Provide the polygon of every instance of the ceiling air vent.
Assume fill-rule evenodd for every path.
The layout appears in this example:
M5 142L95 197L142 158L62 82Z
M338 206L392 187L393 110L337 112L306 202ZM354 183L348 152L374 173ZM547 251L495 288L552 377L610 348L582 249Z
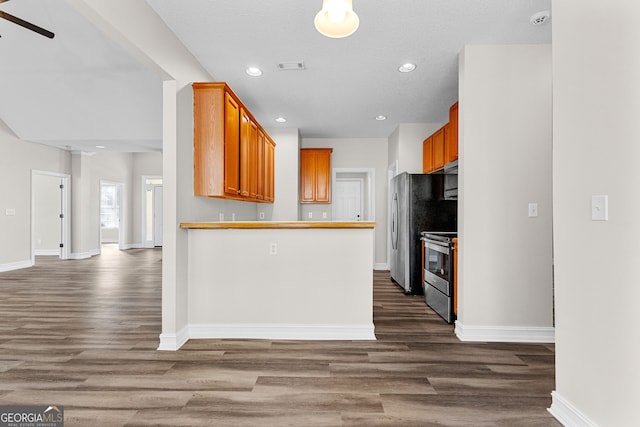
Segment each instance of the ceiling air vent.
M550 16L550 13L547 9L546 11L542 11L534 14L530 17L530 23L535 26L545 24L543 23L547 22Z
M304 63L301 61L296 61L294 62L286 62L278 63L277 66L278 70L304 70L305 68Z

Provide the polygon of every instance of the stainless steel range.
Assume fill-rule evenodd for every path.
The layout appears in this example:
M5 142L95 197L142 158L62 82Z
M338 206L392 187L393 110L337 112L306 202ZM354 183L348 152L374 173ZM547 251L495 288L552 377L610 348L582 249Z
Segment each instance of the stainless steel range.
M454 309L453 305L454 299L454 291L453 244L452 239L458 236L456 232L422 232L421 237L424 247L424 291L426 303L446 321L451 324L455 319Z

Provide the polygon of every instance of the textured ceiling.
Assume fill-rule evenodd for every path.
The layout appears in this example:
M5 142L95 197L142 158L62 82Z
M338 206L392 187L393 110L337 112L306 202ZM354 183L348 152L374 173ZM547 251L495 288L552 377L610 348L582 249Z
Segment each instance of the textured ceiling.
M532 26L528 21L534 12L551 9L551 0L353 0L354 9L360 18L360 27L354 35L343 39L328 39L314 30L313 19L322 4L322 0L146 0L216 80L228 82L264 127L296 127L304 137L387 137L399 123L446 122L448 108L457 98L457 55L465 44L551 43L551 25ZM50 40L0 19L0 117L21 139L74 148L101 144L120 150L140 151L161 148L161 80L102 34L62 0L13 0L0 4L1 9L55 32L57 37ZM304 71L278 71L277 63L302 60L306 66ZM403 75L396 70L404 62L416 62L417 70ZM243 72L248 65L263 68L263 76L251 78ZM287 124L278 124L273 120L279 116L287 117ZM381 122L374 119L380 113L389 118Z

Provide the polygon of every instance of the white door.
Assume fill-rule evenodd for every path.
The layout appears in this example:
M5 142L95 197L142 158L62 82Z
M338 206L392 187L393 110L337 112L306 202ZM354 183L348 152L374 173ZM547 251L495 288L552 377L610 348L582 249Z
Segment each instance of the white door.
M158 186L154 186L153 193L153 228L154 232L153 235L154 247L162 246L163 238L162 228L163 226L163 217L162 213L163 205L163 195L162 191L163 187L160 185L156 185Z
M337 180L332 194L333 200L333 220L338 221L359 221L363 219L362 204L362 180L355 179L343 180Z

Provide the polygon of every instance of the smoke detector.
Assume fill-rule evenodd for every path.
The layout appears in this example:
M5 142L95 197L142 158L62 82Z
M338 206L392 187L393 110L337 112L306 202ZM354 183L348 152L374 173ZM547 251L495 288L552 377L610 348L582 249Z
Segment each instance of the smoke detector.
M530 17L530 23L535 26L545 24L543 23L547 22L550 17L550 12L547 10L543 11L541 11L534 14Z

